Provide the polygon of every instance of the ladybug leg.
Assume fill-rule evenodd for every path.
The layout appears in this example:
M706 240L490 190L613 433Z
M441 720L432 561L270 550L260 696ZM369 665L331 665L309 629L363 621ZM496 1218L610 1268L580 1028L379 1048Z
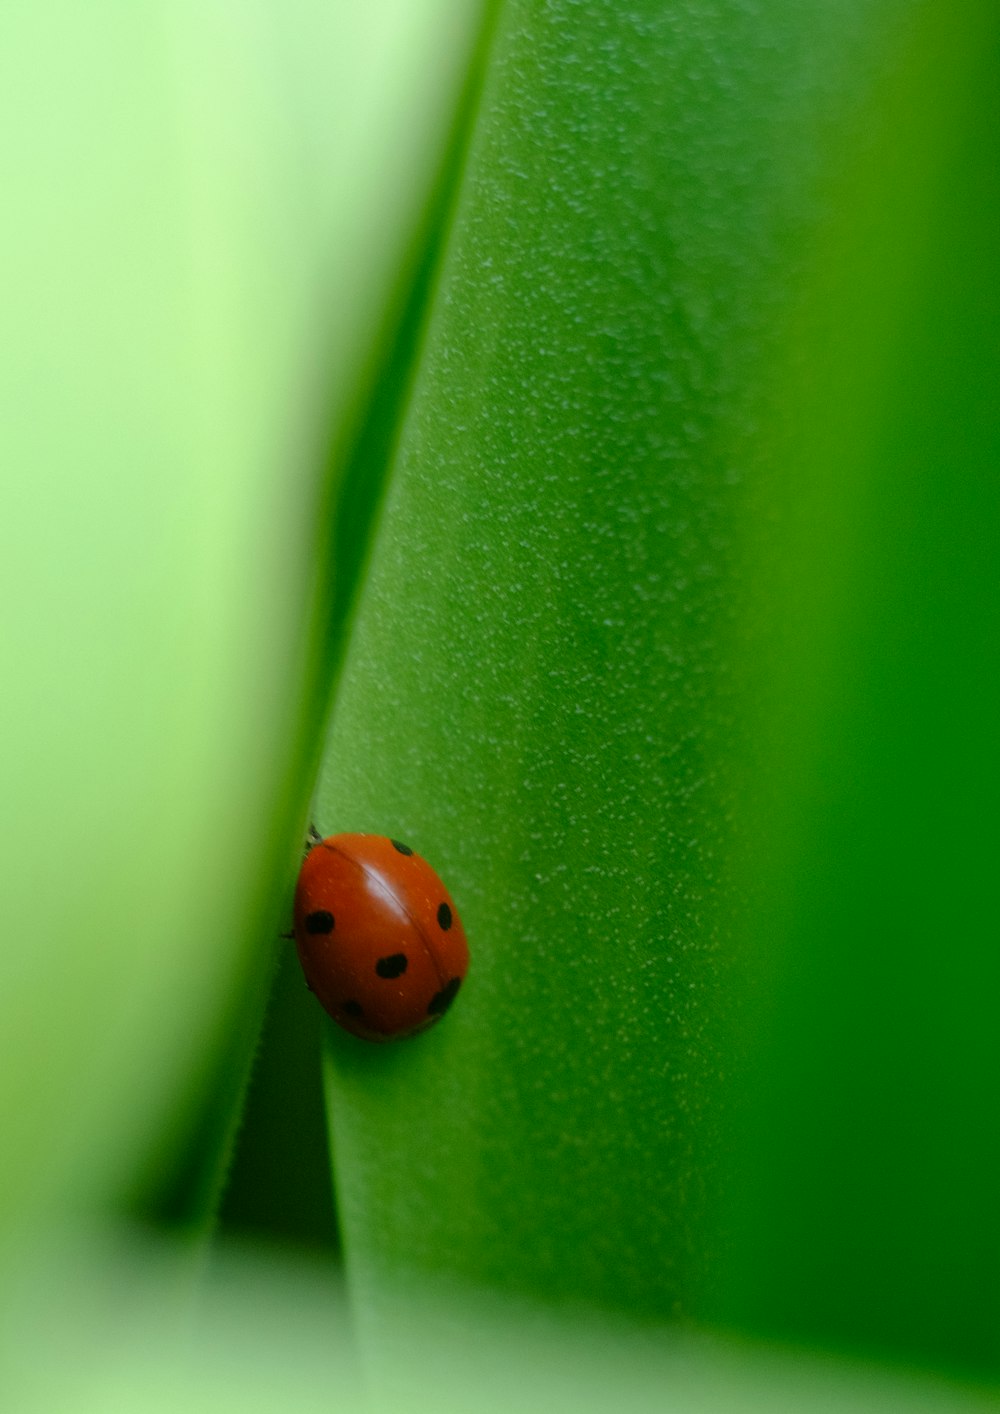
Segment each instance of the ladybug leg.
M322 842L323 837L311 821L307 828L306 839L303 846L303 859L307 856L314 847Z

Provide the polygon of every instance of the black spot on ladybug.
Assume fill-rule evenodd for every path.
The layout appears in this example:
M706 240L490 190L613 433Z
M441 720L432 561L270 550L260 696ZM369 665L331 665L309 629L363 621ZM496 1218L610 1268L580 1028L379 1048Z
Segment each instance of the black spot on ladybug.
M439 906L437 912L437 920L442 930L446 930L450 929L452 925L453 917L451 909L446 902L442 902Z
M449 981L444 988L433 997L427 1009L429 1015L443 1015L448 1009L454 1000L459 990L461 983L461 979L456 977Z
M397 840L393 839L390 842L396 851L405 856L411 856L414 852L409 846Z
M343 1007L345 1013L356 1018L363 1016L363 1009L358 1001L353 999L350 999L344 1002Z
M385 979L393 979L405 973L408 965L408 960L405 954L399 953L378 959L375 966L375 970L378 976Z
M305 923L305 931L309 934L330 934L334 929L335 923L334 916L326 910L318 910L306 916Z

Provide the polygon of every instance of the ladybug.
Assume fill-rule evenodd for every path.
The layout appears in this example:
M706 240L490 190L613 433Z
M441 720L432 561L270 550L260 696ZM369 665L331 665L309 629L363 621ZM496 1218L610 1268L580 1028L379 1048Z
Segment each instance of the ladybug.
M296 888L294 908L294 938L307 983L329 1015L350 1033L373 1042L412 1035L434 1024L445 1014L457 994L468 968L468 943L451 896L432 867L404 843L374 834L341 834L317 840L304 859Z

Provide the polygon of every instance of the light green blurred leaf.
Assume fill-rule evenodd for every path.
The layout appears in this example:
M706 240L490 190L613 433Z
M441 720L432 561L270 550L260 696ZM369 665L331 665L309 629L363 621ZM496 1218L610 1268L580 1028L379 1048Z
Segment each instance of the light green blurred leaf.
M359 1368L343 1298L313 1266L235 1248L220 1252L211 1279L203 1283L192 1319L189 1266L172 1247L132 1232L103 1233L59 1242L53 1264L40 1260L8 1330L17 1338L0 1373L3 1406L25 1414L99 1414L121 1409L137 1414L184 1409L196 1414L368 1411L372 1414L495 1414L512 1409L569 1414L600 1414L613 1407L640 1414L847 1414L877 1409L888 1414L984 1414L996 1404L987 1392L880 1368L808 1357L786 1349L649 1327L645 1329L579 1312L569 1317L479 1291L431 1284L389 1295L395 1338L391 1354L365 1375Z
M123 4L9 6L0 15L0 171L6 208L0 243L4 343L0 363L4 636L2 898L5 945L0 964L0 1239L38 1212L120 1191L171 1115L179 1125L217 1049L228 1050L231 1072L211 1084L229 1096L210 1123L223 1134L253 1040L277 930L275 891L290 871L303 794L310 616L315 610L315 510L323 501L327 444L353 410L439 165L479 20L478 5L384 0L363 9L319 5Z

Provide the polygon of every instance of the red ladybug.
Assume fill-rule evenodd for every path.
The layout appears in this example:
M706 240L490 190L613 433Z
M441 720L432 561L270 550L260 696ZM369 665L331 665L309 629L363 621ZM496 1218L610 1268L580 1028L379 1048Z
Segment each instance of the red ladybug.
M414 1034L438 1021L454 1000L468 967L468 948L465 933L450 895L432 867L403 843L373 834L342 834L319 840L305 857L297 884L294 909L294 933L299 958L309 986L330 1016L352 1034L375 1042Z

